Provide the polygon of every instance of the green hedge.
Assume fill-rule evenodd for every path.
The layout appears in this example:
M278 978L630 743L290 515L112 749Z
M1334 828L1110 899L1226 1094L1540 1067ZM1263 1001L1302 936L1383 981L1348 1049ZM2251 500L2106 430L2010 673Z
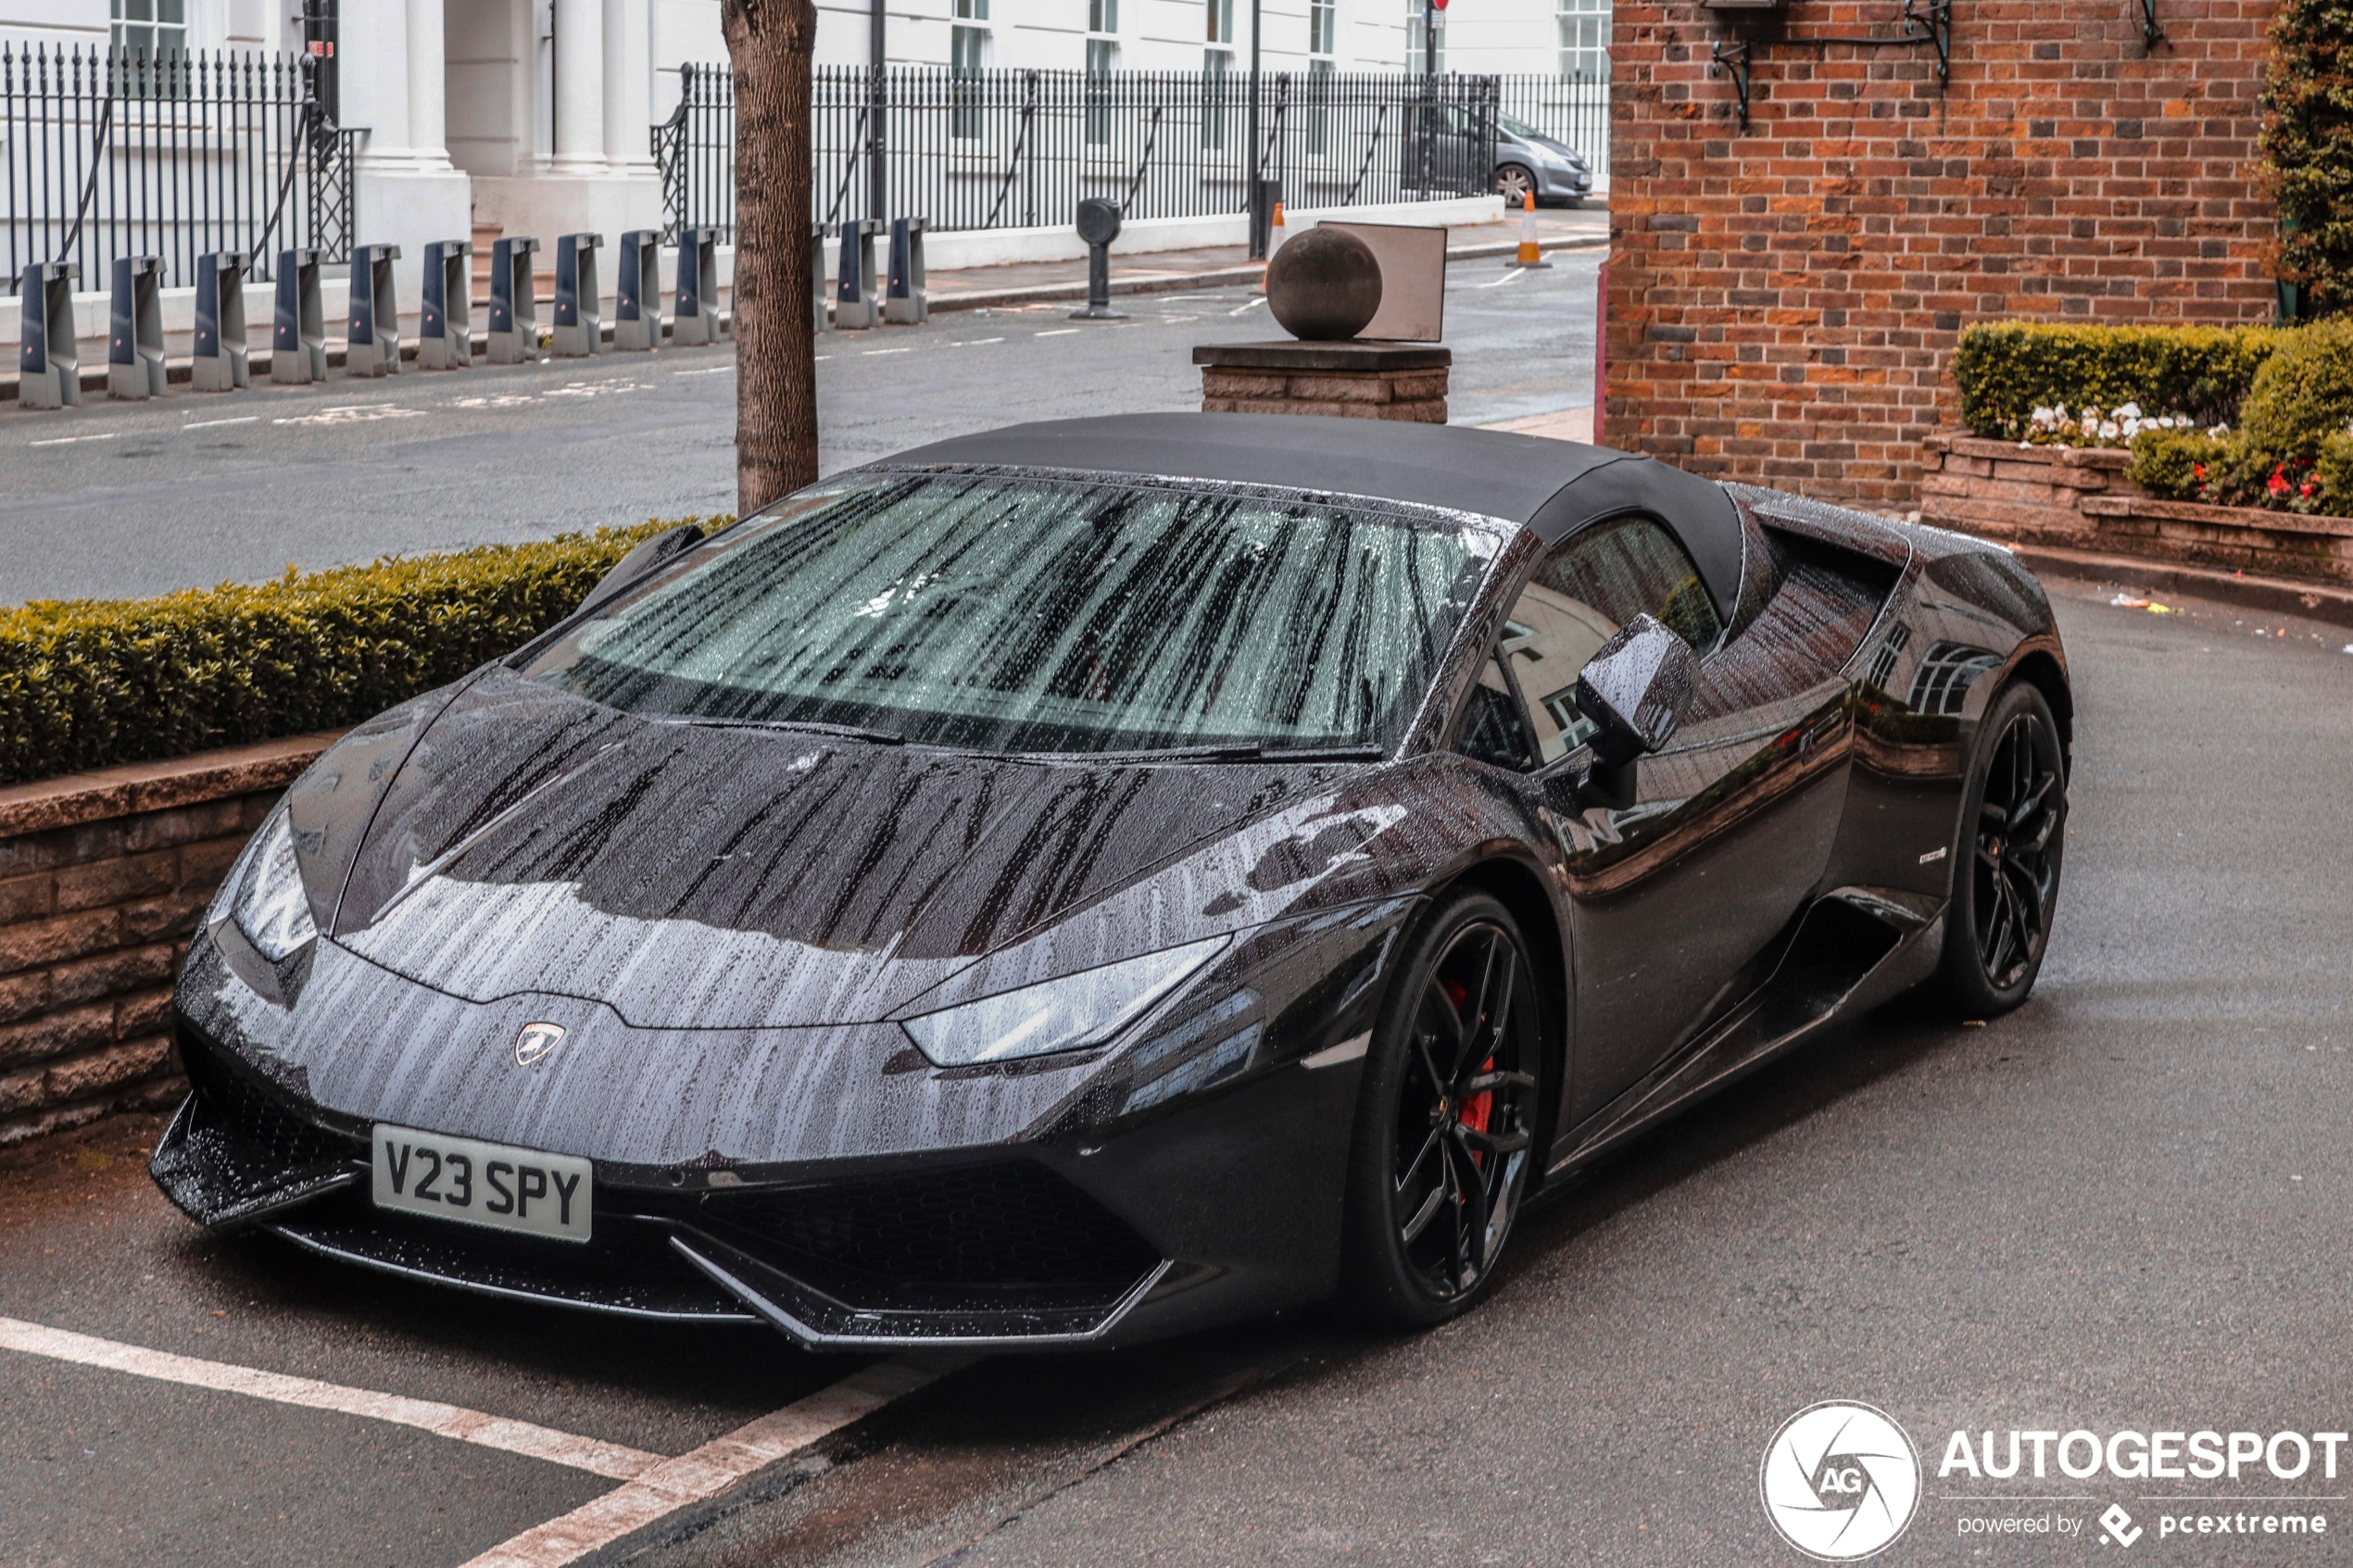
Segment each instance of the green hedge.
M2186 414L2201 425L2232 421L2261 366L2284 338L2281 330L2265 327L2120 327L2003 322L1971 326L1961 332L1953 361L1964 424L1975 434L1991 439L2021 440L2032 408L2061 405L2111 409L2132 401L2146 415Z
M2303 314L2334 313L2353 308L2353 0L2281 0L2271 29L2272 55L2263 106L2267 111L2260 143L2263 169L2281 220L2278 266L2283 280L2301 286Z
M266 583L191 590L144 601L35 601L0 613L0 783L14 783L351 724L417 694L446 684L525 642L573 610L603 573L639 541L675 523L654 522L517 546L498 546L286 576Z
M2239 411L2238 428L2217 439L2196 432L2146 432L2133 439L2130 477L2155 495L2170 498L2353 516L2353 318L2336 318L2279 334L2279 346L2261 366Z

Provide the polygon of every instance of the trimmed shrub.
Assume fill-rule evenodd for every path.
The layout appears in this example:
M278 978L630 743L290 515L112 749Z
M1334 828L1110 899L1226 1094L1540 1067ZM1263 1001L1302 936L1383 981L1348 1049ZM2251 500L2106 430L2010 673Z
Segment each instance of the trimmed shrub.
M2186 415L2201 425L2231 421L2262 364L2284 335L2269 327L2114 327L2010 321L1975 325L1962 332L1952 361L1964 424L1975 434L1991 439L2023 440L2032 411L2038 407L2093 405L2107 410L2133 402L2147 415Z
M639 541L675 523L654 522L517 546L490 546L283 577L266 583L190 590L144 601L34 601L0 613L0 783L15 783L352 724L512 650L571 612L605 571Z
M2353 420L2353 318L2313 323L2283 335L2282 345L2257 373L2240 412L2248 459L2268 469L2283 462L2311 461L2326 438L2345 432Z
M2172 499L2207 500L2206 489L2218 482L2228 462L2230 441L2195 430L2144 431L2131 442L2132 461L2127 477L2157 496Z
M2278 259L2281 278L2304 288L2313 313L2335 312L2353 307L2353 0L2282 0L2271 31L2273 51L2263 106L2269 110L2259 143L2268 184L2278 204L2282 223Z
M2320 449L2315 466L2315 475L2322 487L2326 510L2334 515L2353 515L2353 433L2339 433L2325 439Z

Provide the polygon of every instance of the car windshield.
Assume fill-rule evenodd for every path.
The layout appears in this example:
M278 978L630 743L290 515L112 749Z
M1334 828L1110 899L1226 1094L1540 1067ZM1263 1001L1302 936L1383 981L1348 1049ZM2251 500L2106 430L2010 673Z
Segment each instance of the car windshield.
M1069 481L990 474L884 474L823 485L734 528L542 650L524 672L595 701L640 714L733 723L852 727L918 744L1023 754L1387 747L1410 717L1504 533L1468 519L1139 482Z

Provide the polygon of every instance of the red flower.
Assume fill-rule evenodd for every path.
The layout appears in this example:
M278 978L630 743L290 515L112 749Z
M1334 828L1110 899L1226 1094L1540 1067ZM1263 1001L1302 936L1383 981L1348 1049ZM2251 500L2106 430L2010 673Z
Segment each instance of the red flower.
M2206 465L2200 463L2194 465L2194 477L2200 482L2206 481L2207 476Z
M2277 467L2267 483L2267 489L2273 495L2284 494L2289 487L2284 477L2284 464Z
M2298 487L2298 495L2303 497L2310 497L2314 492L2314 487L2311 482L2307 481Z

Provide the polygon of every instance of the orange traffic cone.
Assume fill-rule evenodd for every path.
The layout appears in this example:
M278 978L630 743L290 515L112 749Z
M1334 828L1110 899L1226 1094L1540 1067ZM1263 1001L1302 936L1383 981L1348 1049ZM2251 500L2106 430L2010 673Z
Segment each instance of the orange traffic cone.
M1543 259L1538 238L1535 198L1532 189L1524 194L1522 231L1516 256L1510 265L1522 269L1548 269L1552 264Z

